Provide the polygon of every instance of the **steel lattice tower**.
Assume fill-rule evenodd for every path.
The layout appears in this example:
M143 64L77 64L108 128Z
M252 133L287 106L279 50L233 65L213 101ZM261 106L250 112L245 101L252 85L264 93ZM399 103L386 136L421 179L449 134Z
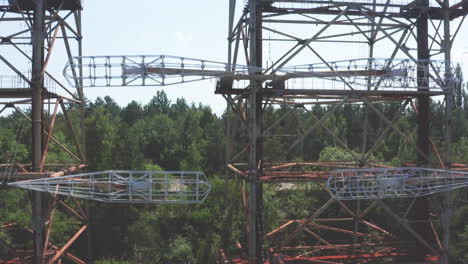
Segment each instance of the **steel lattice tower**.
M10 75L2 77L0 92L2 111L12 108L32 123L32 163L23 164L16 162L2 166L13 167L12 173L3 173L2 179L11 181L62 176L85 167L86 161L84 147L83 119L84 115L83 109L84 97L80 83L76 84L76 90L71 90L60 81L60 77L49 72L48 68L53 53L59 47L64 48L68 58L82 54L82 46L81 15L82 5L80 0L47 1L43 0L16 0L12 1L1 1L0 6L2 33L0 44L3 51L0 57L3 69L7 69ZM64 201L41 192L34 191L32 195L32 232L34 243L33 256L16 255L16 261L23 261L30 256L34 263L55 263L65 257L76 263L84 262L67 251L70 247L83 233L88 227L88 218L81 208L75 209ZM82 227L61 247L51 244L50 235L55 209L59 203L82 223ZM74 150L70 150L67 146L55 138L53 134L59 109L61 109L70 132L75 140L69 144L74 146ZM55 144L73 161L69 164L50 164L46 161L50 144ZM69 117L68 106L72 104L81 106L81 121L74 121ZM19 107L31 105L30 115ZM78 77L83 73L79 70L72 73ZM15 227L6 224L5 228ZM26 64L29 69L24 69Z
M234 65L244 60L249 66L264 67L266 48L278 46L275 58L270 58L265 71L256 74L273 74L295 63L321 62L331 72L352 71L354 58L342 51L340 60L350 61L348 67L338 65L319 49L327 42L335 49L346 49L346 45L360 44L367 45L367 58L383 57L389 64L399 58L405 58L417 64L415 89L395 89L381 86L383 80L374 83L369 80L367 88L358 88L350 78L335 77L343 85L317 84L300 85L282 80L268 83L254 80L234 88L232 80L221 79L217 92L224 96L232 112L228 132L231 139L228 144L228 168L249 182L247 214L248 236L248 264L261 263L267 259L284 263L342 261L353 263L359 259L365 262L385 257L404 262L425 262L431 263L440 259L441 263L448 263L449 218L449 194L445 195L441 216L443 235L439 237L430 219L430 201L426 198L416 198L403 218L382 200L376 200L364 205L358 202L348 203L331 198L307 219L292 220L275 230L263 230L263 194L262 189L264 184L291 182L315 182L320 186L334 168L355 168L378 167L383 165L373 163L368 159L386 135L393 133L406 137L397 124L402 112L411 104L417 113L417 120L413 125L417 132L417 139L414 143L418 161L416 165L421 167L450 168L451 86L452 81L451 58L451 46L468 11L468 1L430 1L426 0L404 1L375 0L371 1L249 0L236 21L236 0L230 0L228 45L228 62ZM311 114L312 123L297 125L301 128L296 134L285 153L293 153L309 137L313 137L317 127L321 127L333 136L340 146L349 151L354 160L326 163L315 160L293 161L276 159L262 154L273 145L268 142L275 127L282 119L291 118L301 110ZM379 117L386 126L377 136L376 140L369 139L367 126L363 126L363 146L358 153L326 126L326 122L339 106L360 103ZM385 241L377 247L358 242L360 237L371 236L358 231L361 225L390 237L394 234L364 219L375 208L379 208L399 223L401 228L410 234L410 239L394 239L387 246ZM430 98L441 95L445 97L446 122L444 146L436 146L431 139ZM335 243L311 231L310 226L322 230L348 234L353 237L343 244ZM266 108L273 104L289 105L289 110L283 116L267 123ZM320 219L320 215L335 203L352 218ZM384 102L399 102L400 108L394 117L387 116L375 106ZM304 232L316 239L319 244L308 246L291 246L296 236ZM270 239L284 232L292 232L284 238L265 255L264 239ZM330 105L327 113L321 117L315 116L306 106L315 104ZM354 227L350 230L330 224L341 220L350 221ZM234 144L242 133L248 134L248 140L243 144ZM316 255L298 255L293 252L315 249ZM430 88L429 83L438 75L438 88ZM433 59L442 60L441 67L434 69ZM322 171L306 170L312 166L321 167ZM438 147L445 149L445 155L439 155ZM275 38L265 37L273 33Z

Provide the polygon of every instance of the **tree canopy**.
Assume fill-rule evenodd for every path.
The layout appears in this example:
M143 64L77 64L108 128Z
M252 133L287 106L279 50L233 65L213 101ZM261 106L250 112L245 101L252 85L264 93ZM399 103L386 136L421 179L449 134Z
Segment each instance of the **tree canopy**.
M226 182L225 157L227 112L221 116L214 114L208 106L186 102L182 97L171 103L164 92L158 91L146 106L134 101L123 107L107 96L88 103L85 110L86 136L86 150L89 164L88 171L99 171L112 169L133 170L199 170L205 172L213 185L211 194L204 204L196 205L140 205L136 206L99 204L90 202L93 254L98 264L119 263L214 263L218 248L225 248L235 254L240 254L235 245L238 240L245 245L245 222L240 179L231 178ZM264 152L265 158L269 160L311 160L332 161L351 160L353 154L372 147L379 133L385 129L386 125L373 110L361 105L325 106L316 105L308 111L302 110L297 111L297 116L283 119L269 134ZM323 199L312 184L305 184L292 189L267 188L264 193L265 205L265 227L270 230L279 226L281 222L292 217L306 217L311 208L317 208ZM397 124L406 136L388 133L382 143L378 144L367 160L395 166L416 160L414 145L416 134L414 126L416 115L412 107L405 107ZM19 162L28 162L30 155L30 139L24 137L30 130L30 124L16 114L0 117L0 163L6 163L13 158ZM468 164L468 102L465 88L461 85L454 92L453 135L452 162ZM468 257L466 249L468 245L468 196L466 191L460 190L453 193L454 205L451 255L454 263L464 263ZM24 191L9 190L0 192L0 225L11 222L28 225L30 214L28 198ZM299 145L288 153L291 144L290 131L303 132L296 119L308 126L316 122L311 113L318 118L322 117L335 106L335 113L320 126ZM434 100L431 105L432 111L432 132L434 144L443 146L444 139L443 104ZM51 238L59 244L72 234L76 221L58 212L53 226L58 233ZM0 230L0 239L22 248L32 246L26 235L16 231L4 231ZM290 110L290 106L268 107L265 111L265 126L274 122ZM390 119L399 114L402 102L374 105ZM64 121L58 118L55 136L65 142L72 142L72 137ZM71 158L52 145L48 162L69 162ZM78 254L86 252L86 246L82 238L73 248ZM78 121L79 109L75 106L69 106L70 116ZM362 128L366 121L368 126L367 137L363 137ZM0 249L0 259L9 255L4 249ZM344 148L343 142L351 149L351 153Z

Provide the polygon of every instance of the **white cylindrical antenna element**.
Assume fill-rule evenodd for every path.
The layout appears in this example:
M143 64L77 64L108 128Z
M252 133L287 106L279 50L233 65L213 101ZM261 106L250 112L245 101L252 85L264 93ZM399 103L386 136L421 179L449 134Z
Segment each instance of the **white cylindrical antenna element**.
M419 197L452 190L468 186L468 173L465 172L415 167L404 167L400 168L381 168L349 169L335 170L330 176L327 183L327 187L336 198L342 200L360 200L373 199L398 198Z
M103 171L105 172L86 173L62 177L48 178L14 182L9 184L9 186L61 195L112 203L178 203L182 204L195 203L201 203L206 199L211 189L211 185L203 173L199 172L181 171Z

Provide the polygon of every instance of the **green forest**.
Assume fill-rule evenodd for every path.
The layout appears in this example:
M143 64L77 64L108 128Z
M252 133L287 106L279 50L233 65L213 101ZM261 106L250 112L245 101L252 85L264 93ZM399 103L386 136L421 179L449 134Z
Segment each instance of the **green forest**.
M227 112L220 116L213 113L209 106L187 102L183 97L171 102L163 91L157 91L149 103L144 105L134 101L125 106L120 106L109 96L86 102L85 114L86 152L88 166L84 171L94 172L114 169L129 170L179 170L204 171L212 185L211 193L203 204L193 205L113 205L94 202L85 202L90 212L90 236L83 235L70 251L83 258L92 257L96 264L121 263L215 263L218 249L223 248L232 256L242 255L235 242L245 245L245 216L240 188L243 181L228 172L225 165ZM274 184L264 190L265 210L265 232L271 231L292 217L305 218L327 199L313 184L302 183L293 189L283 190ZM331 130L354 151L359 152L364 144L371 146L376 137L386 126L379 116L362 105L347 104L338 107L332 117L327 120L327 127ZM306 138L298 150L288 153L283 150L291 143L289 137L272 137L264 151L265 159L275 161L283 160L332 161L350 160L349 153L324 129L319 128ZM396 133L390 133L371 156L372 161L391 166L401 166L406 163L414 163L418 155L407 139L416 138L416 112L408 105L397 124L408 137L402 137ZM0 163L19 162L29 163L30 158L30 123L17 111L0 118ZM462 188L452 192L453 206L452 231L450 254L453 263L468 263L468 192ZM454 92L452 159L454 163L468 164L468 98L464 85L460 84ZM22 226L29 226L31 211L28 191L15 189L0 190L0 226L15 223ZM0 262L11 257L6 244L21 249L32 249L31 234L21 229L0 229ZM56 245L63 245L80 226L79 221L57 210L50 241ZM437 146L443 147L445 128L443 99L434 98L432 102L432 139ZM65 121L59 115L54 133L55 137L76 152L70 132ZM271 124L292 107L287 105L266 107L265 112L265 126ZM70 157L51 143L47 163L71 163ZM378 109L392 119L402 105L401 101L375 104ZM284 118L271 133L284 134L294 126L294 120ZM318 117L325 115L330 107L317 104L309 110ZM80 112L76 105L70 105L68 110L72 119L78 120ZM298 109L297 118L307 124L310 112ZM364 122L368 122L367 143L363 143L362 130ZM88 255L87 238L91 238L92 256ZM239 140L246 140L240 135ZM0 167L6 172L8 168Z

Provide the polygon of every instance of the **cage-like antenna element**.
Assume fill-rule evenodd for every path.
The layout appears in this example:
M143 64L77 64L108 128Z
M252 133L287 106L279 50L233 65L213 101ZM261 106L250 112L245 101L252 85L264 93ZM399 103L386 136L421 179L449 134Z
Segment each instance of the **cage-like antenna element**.
M333 171L328 180L327 187L336 198L342 200L358 200L373 199L394 198L417 197L448 191L468 186L468 173L464 172L425 168L415 167L403 167L401 168L377 168L355 169L345 169Z
M63 73L68 82L72 85L81 85L85 87L124 86L163 86L216 78L228 78L232 80L253 80L272 81L277 84L291 79L324 80L324 88L336 87L337 83L353 85L353 89L377 89L392 89L415 90L420 89L440 91L445 87L451 85L446 83L445 62L433 60L422 60L414 61L407 59L394 59L370 58L338 61L326 63L317 63L284 67L269 70L258 67L230 64L206 60L164 55L143 55L125 56L118 55L114 56L89 56L73 57L65 66ZM428 84L421 88L417 74L423 68L424 78ZM83 68L83 76L78 76L76 73ZM313 82L307 85L313 86Z
M175 171L103 171L105 172L86 173L62 177L38 179L14 182L8 184L9 186L50 193L111 203L201 203L206 199L210 191L211 186L203 173L199 172Z

